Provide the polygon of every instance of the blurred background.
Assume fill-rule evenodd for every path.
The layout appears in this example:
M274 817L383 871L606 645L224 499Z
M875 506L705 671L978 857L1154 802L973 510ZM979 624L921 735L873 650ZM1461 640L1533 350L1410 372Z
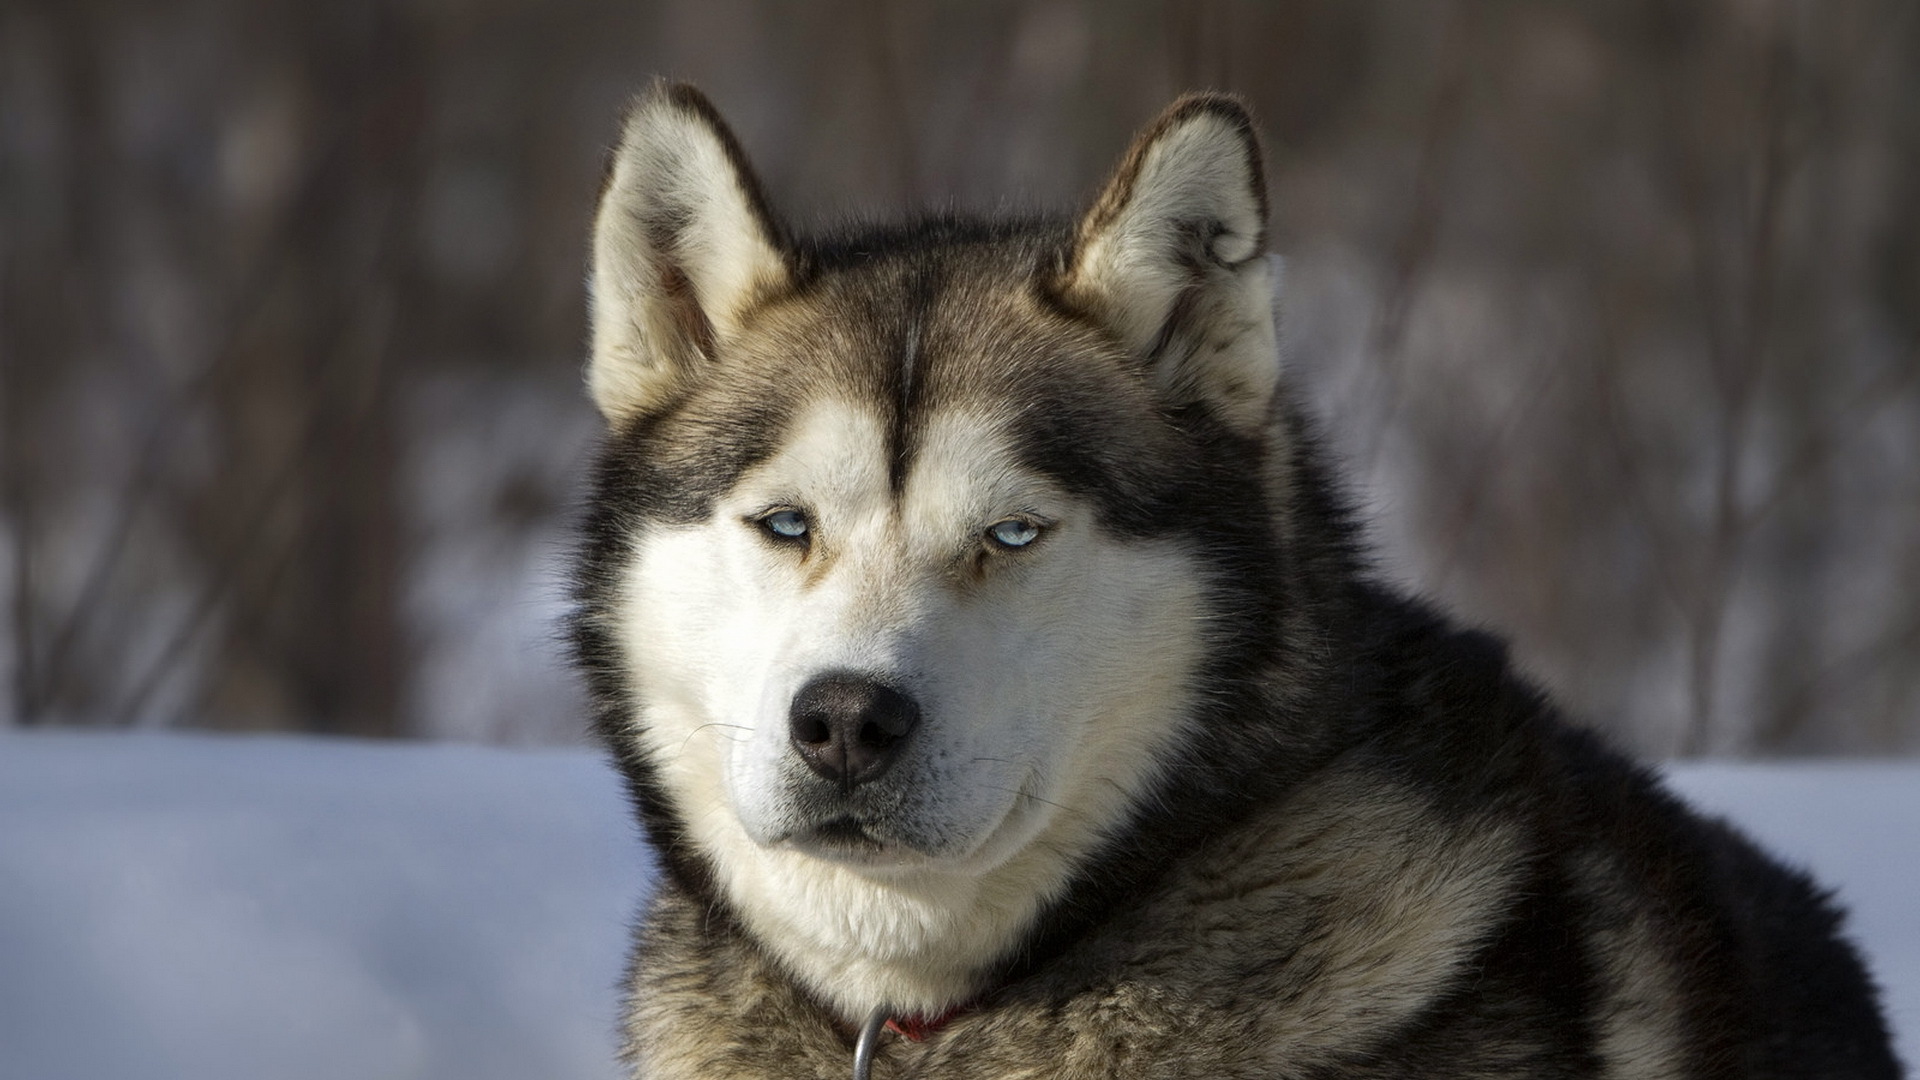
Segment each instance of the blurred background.
M1225 87L1250 100L1269 140L1275 249L1287 255L1288 377L1316 409L1372 520L1385 572L1516 639L1516 655L1579 715L1650 755L1920 754L1920 5L1908 0L1379 0L1035 2L449 0L5 0L0 33L0 725L300 731L523 744L581 742L585 713L556 641L569 523L598 422L582 391L584 243L602 164L625 100L655 74L697 81L731 119L782 211L802 225L846 212L1072 206L1089 194L1138 128L1182 88Z

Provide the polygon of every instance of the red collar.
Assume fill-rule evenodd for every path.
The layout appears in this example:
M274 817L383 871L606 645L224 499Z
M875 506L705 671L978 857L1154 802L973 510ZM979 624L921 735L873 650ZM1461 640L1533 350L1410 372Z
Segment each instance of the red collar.
M934 1017L909 1016L889 1018L885 1024L886 1028L914 1042L920 1042L940 1031L953 1020L971 1010L967 1005L957 1005Z
M879 1040L882 1029L890 1029L911 1041L917 1042L940 1030L956 1016L966 1010L962 1007L956 1007L934 1018L908 1017L889 1017L883 1021L881 1011L876 1009L862 1025L855 1040L852 1072L853 1080L869 1080L872 1061L878 1049Z

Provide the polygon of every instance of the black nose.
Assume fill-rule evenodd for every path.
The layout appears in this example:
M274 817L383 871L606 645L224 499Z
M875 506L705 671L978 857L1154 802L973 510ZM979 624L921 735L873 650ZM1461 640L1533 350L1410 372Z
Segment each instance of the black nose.
M790 738L797 753L815 773L850 789L878 778L891 766L906 738L918 723L920 712L912 698L873 680L850 672L817 676L796 694L790 710Z

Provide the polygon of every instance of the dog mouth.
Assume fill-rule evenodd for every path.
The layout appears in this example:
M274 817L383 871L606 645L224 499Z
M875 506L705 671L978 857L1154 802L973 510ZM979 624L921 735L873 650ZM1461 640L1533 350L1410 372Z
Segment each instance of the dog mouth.
M877 852L894 846L881 839L865 824L851 816L841 816L830 819L797 832L790 837L790 842L801 847L820 851Z
M807 855L836 862L869 866L890 865L920 860L924 855L906 844L883 837L869 824L850 816L838 816L791 834L787 839L788 844Z
M963 785L919 776L909 788L885 782L857 788L849 794L804 776L783 786L773 803L746 798L735 812L756 846L862 872L981 872L1005 860L1034 835L1034 815L1041 807L1058 805L1031 794L1038 783L1031 770L1016 783L980 785L983 790L1010 793L1013 798L988 801L968 797L979 793Z
M810 839L823 845L841 845L855 847L878 847L885 846L882 841L872 835L864 824L849 816L842 816L825 822L812 829Z

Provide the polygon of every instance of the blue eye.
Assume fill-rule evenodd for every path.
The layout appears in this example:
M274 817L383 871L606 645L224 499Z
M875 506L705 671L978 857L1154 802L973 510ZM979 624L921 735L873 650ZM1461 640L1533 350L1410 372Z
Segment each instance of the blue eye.
M1016 518L1010 518L991 525L987 530L987 535L993 542L1002 547L1013 549L1023 548L1033 543L1039 535L1041 530L1039 526L1029 521Z
M785 540L803 540L809 535L810 527L805 514L798 510L790 509L781 509L765 515L758 520L761 527L774 537Z

